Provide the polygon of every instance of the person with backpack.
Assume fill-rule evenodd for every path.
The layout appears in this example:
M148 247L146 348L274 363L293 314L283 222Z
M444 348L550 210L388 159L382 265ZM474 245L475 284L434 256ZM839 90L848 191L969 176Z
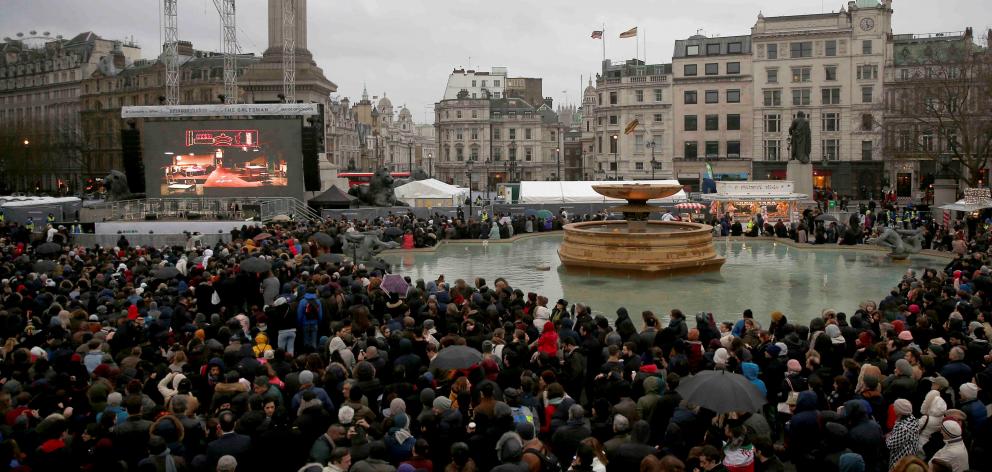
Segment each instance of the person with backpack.
M306 293L297 306L297 322L298 326L302 331L303 345L310 350L316 350L318 341L318 328L323 319L323 309L322 304L316 294L316 290L312 287L307 289Z

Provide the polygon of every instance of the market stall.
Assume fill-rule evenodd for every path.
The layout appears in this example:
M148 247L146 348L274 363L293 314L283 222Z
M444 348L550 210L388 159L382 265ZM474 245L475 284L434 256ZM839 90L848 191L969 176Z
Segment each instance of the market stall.
M789 181L737 181L733 182L716 182L717 189L716 193L702 195L703 199L710 202L710 212L715 216L720 217L726 213L736 220L746 221L758 213L762 214L765 221L776 221L780 219L784 221L798 220L804 202L810 201L808 195L795 193L793 182Z

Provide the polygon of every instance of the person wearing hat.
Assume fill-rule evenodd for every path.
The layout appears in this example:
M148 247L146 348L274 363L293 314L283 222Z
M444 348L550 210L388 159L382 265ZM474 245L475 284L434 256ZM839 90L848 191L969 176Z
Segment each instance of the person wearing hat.
M930 459L931 469L932 471L934 462L939 462L947 465L951 467L952 472L965 472L969 467L969 456L968 451L963 442L961 425L957 422L952 420L943 420L940 430L944 441L944 446Z
M943 391L947 390L949 386L948 382L945 378L938 376L931 379L931 389L926 395L920 409L921 416L918 421L919 435L919 442L921 449L929 442L932 435L940 430L944 415L947 410L947 403L941 395Z
M891 470L898 461L907 456L918 456L922 455L920 440L919 424L912 414L912 405L908 400L900 398L893 403L893 410L896 416L895 424L885 440L885 444L889 451L889 469Z
M959 389L960 399L959 409L963 411L967 416L967 422L971 435L976 438L988 437L984 434L986 425L988 421L988 413L986 407L978 397L979 387L974 383L968 382L961 385Z

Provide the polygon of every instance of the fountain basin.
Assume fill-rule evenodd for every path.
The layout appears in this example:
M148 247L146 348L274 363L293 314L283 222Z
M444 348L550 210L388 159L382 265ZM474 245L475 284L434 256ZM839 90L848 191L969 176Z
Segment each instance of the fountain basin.
M713 243L711 226L698 223L647 221L632 227L625 220L585 222L569 224L564 227L564 238L558 251L562 264L568 267L580 267L621 271L633 271L663 274L676 271L697 271L718 270L725 260L716 253Z

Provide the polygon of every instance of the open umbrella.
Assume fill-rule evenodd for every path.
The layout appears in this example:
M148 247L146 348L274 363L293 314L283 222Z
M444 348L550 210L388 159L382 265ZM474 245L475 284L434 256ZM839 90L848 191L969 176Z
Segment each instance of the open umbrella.
M267 232L263 232L253 237L253 240L257 242L267 239L271 237L273 235Z
M388 274L384 276L380 287L387 292L405 296L409 289L409 285L402 276L395 274Z
M399 228L395 227L389 227L383 230L384 236L392 238L399 236L403 234L403 230Z
M37 273L50 273L54 270L57 265L54 261L46 260L41 260L34 263L33 267L33 271Z
M273 222L289 222L293 220L290 216L283 214L279 214L271 218L272 223Z
M675 208L680 209L697 210L701 210L705 208L705 205L695 202L684 202L675 205Z
M828 214L821 214L821 215L816 216L815 221L827 222L836 222L838 221L836 217L832 215Z
M254 256L241 261L240 266L241 270L254 273L261 273L269 271L271 268L271 264L267 261Z
M439 351L437 355L432 362L430 367L443 370L465 369L482 362L482 356L481 352L471 347L458 345L452 345Z
M330 253L318 256L317 260L319 263L332 264L338 264L342 263L348 259L342 254L328 254Z
M152 272L152 276L158 279L166 280L174 278L180 274L179 270L177 268L169 266L155 269Z
M553 215L551 211L544 209L540 210L538 210L535 214L536 217L540 219L545 219L553 217Z
M61 252L63 248L59 244L52 242L47 242L39 245L35 250L35 254L45 255L56 254Z
M310 239L314 241L319 245L323 247L329 247L333 246L334 242L334 238L326 233L322 232L316 232L311 235Z
M690 377L682 379L677 391L687 402L710 410L719 414L733 411L740 412L752 412L759 411L766 402L764 397L758 389L744 376L723 370L713 370L711 371L702 371Z

